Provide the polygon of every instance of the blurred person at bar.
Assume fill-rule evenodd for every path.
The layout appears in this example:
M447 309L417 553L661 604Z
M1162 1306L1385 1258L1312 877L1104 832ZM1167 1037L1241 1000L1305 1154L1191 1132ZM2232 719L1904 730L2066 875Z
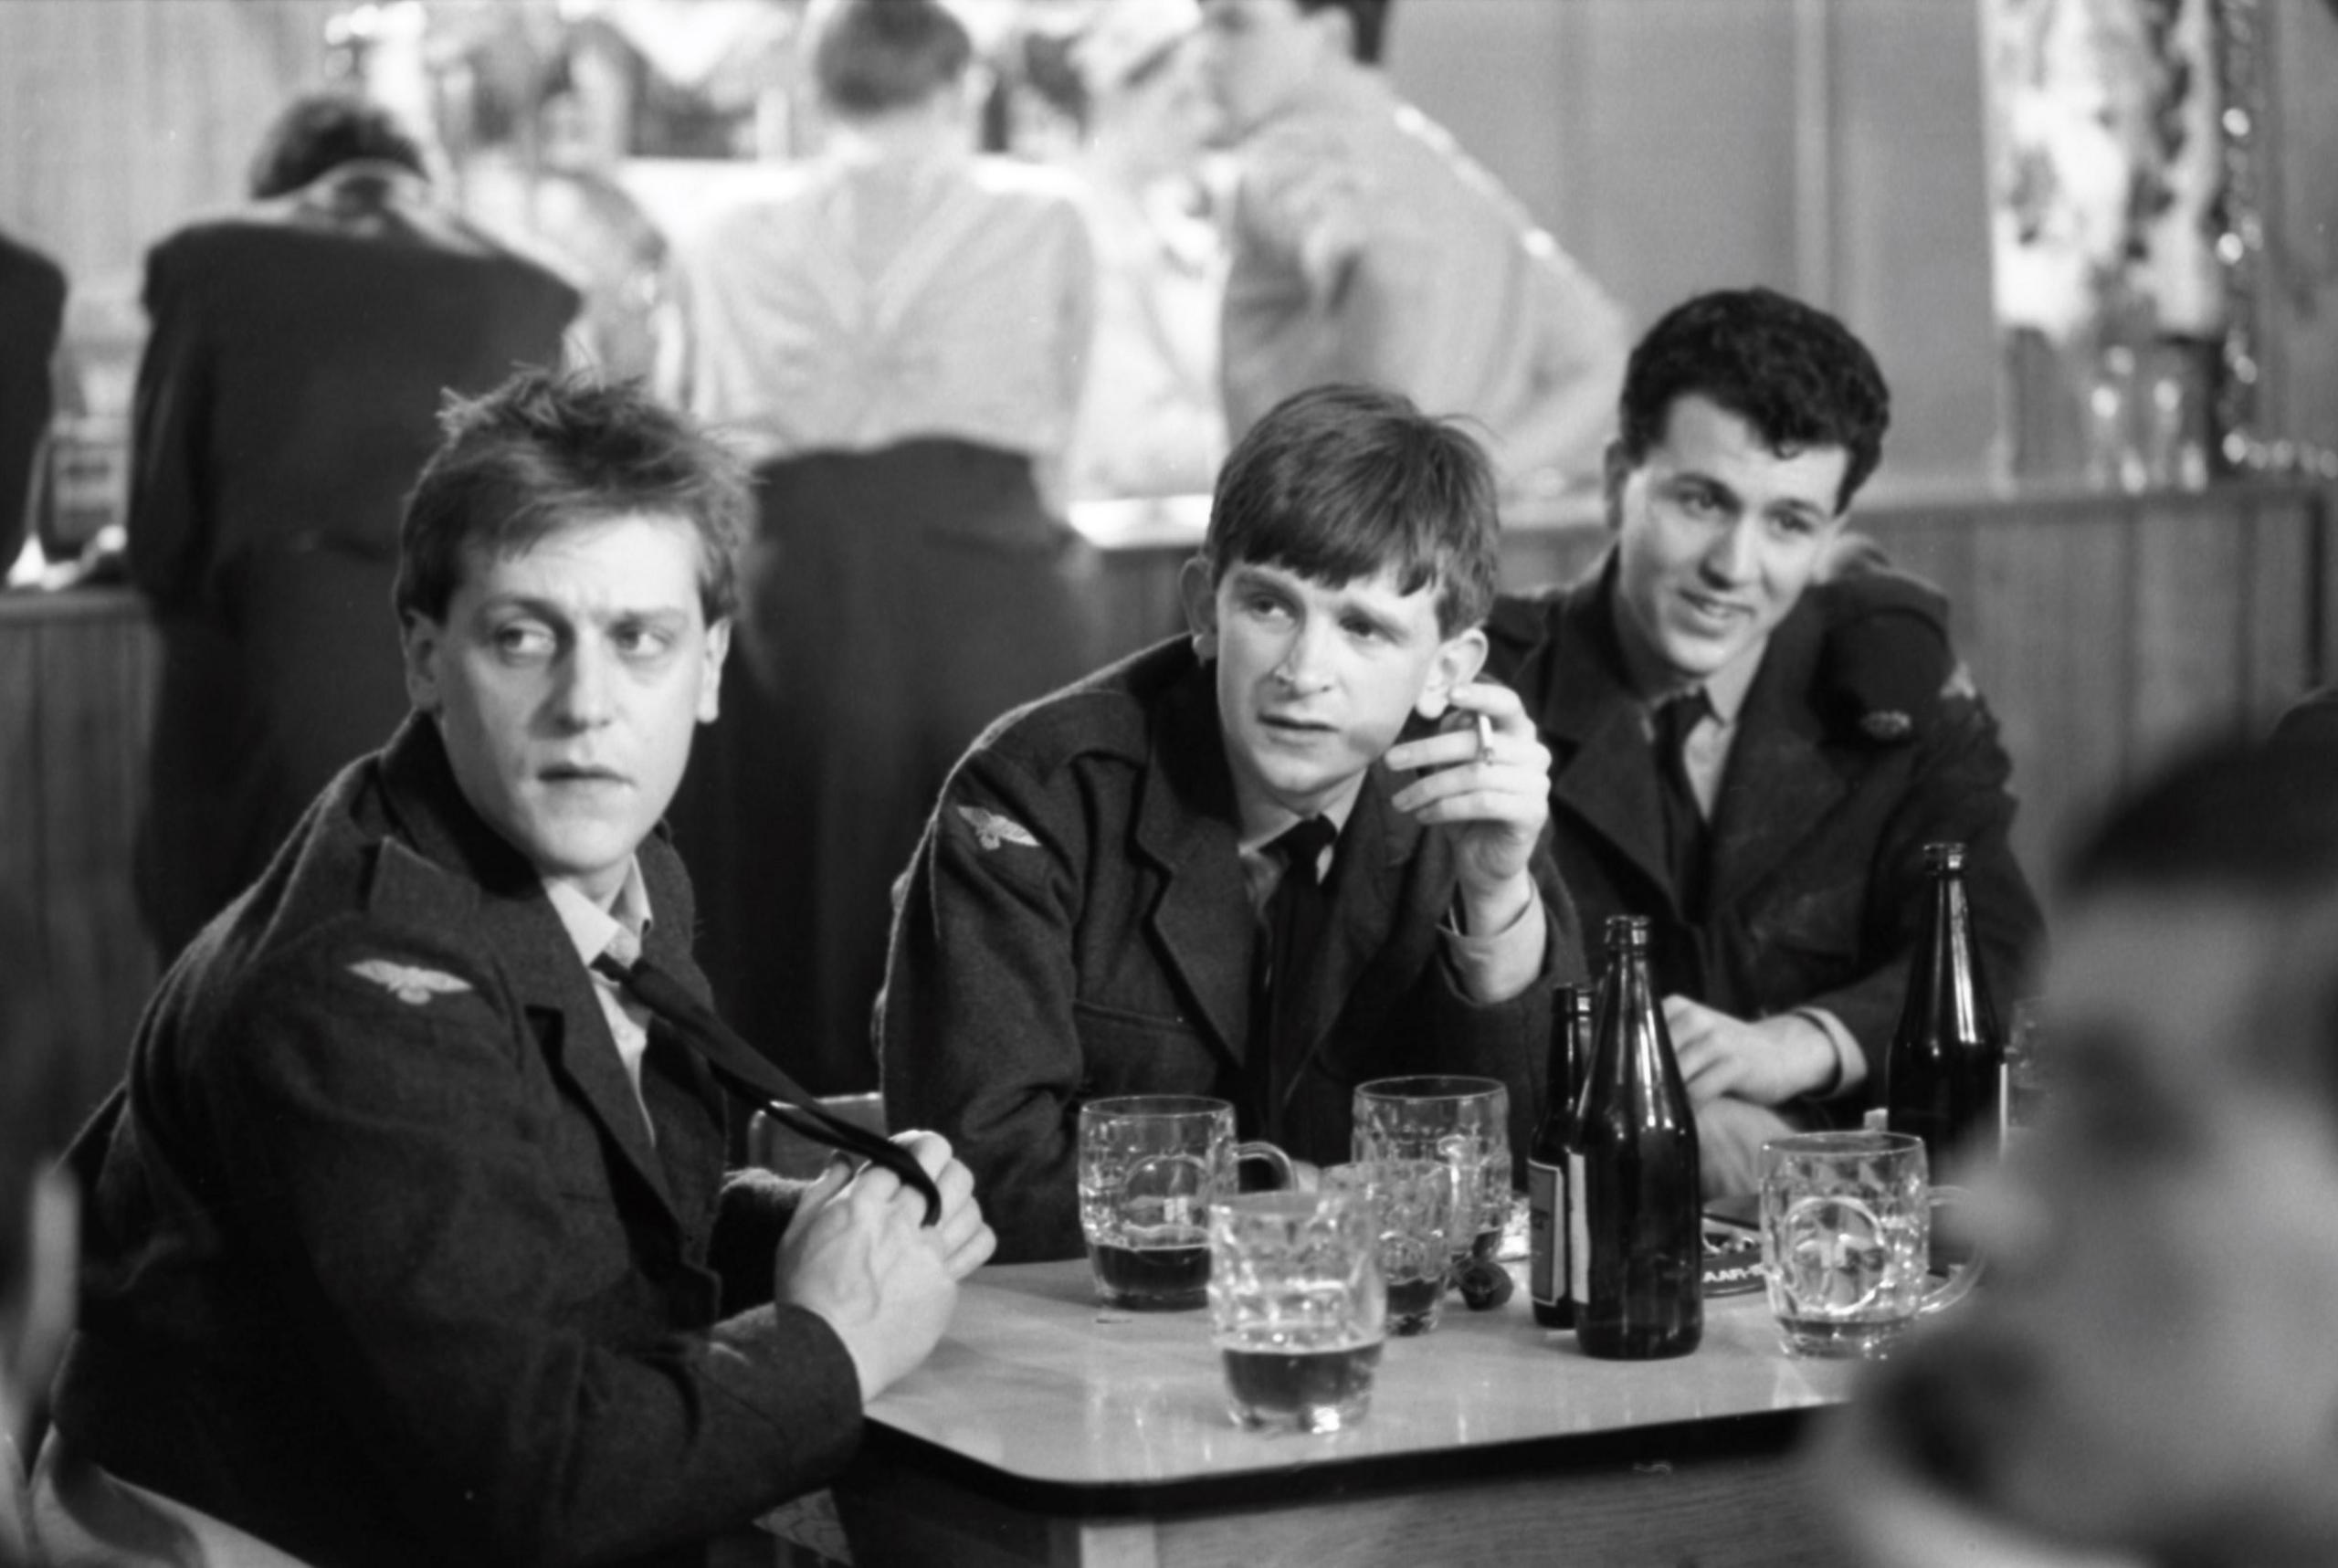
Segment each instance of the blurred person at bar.
M43 451L52 412L52 362L58 343L68 290L66 277L54 260L0 233L0 584L4 584L29 533L37 461Z
M1092 662L1092 614L1081 598L1096 558L1055 506L1090 344L1094 289L1092 246L1068 178L1059 171L974 152L982 88L968 27L939 0L818 0L807 12L802 41L827 139L810 161L773 172L773 186L677 240L689 334L689 405L740 441L756 467L759 521L746 555L744 596L728 711L677 816L682 847L707 884L708 965L727 1009L749 1036L780 1042L785 1061L814 1089L833 1093L874 1087L869 1013L883 976L892 882L908 859L953 759L997 714L1073 678Z
M1632 351L1604 479L1613 549L1579 583L1497 605L1490 625L1494 672L1518 689L1552 753L1552 831L1557 862L1593 931L1616 913L1650 918L1654 973L1696 1114L1708 1195L1753 1191L1761 1142L1785 1131L1849 1122L1880 1099L1884 1051L1899 1016L1923 900L1922 846L1937 839L1964 843L1979 955L2006 996L2041 928L2037 907L2010 847L2010 759L1947 638L1948 606L1929 586L1873 564L1874 552L1845 529L1854 496L1880 462L1890 395L1870 352L1835 317L1765 289L1703 293L1668 311Z
M142 300L152 325L135 385L127 548L130 574L154 614L163 650L137 860L141 912L165 961L258 874L307 802L345 763L373 748L405 710L395 637L377 614L392 589L400 503L432 447L442 397L485 391L522 363L553 364L579 298L568 285L489 239L436 198L420 146L379 106L336 91L296 99L273 122L252 163L248 205L181 228L148 252Z
M2262 749L2228 742L2181 757L2130 793L2074 848L2057 891L2054 952L2044 976L2052 1084L2035 1124L1959 1210L1988 1272L1972 1300L1884 1366L1822 1431L1808 1473L1857 1561L1884 1568L2145 1563L2173 1568L2316 1568L2338 1562L2338 1358L2331 1354L2330 1304L2338 1299L2338 755L2324 742L2286 740Z
M1079 132L1068 165L1079 179L1099 263L1096 326L1070 458L1070 493L1080 498L1200 494L1208 491L1227 447L1217 374L1217 339L1225 272L1222 241L1206 210L1202 163L1209 114L1195 69L1199 10L1194 0L1107 0L1089 7L1079 26L1062 40L1058 91Z
M809 1184L724 1168L724 1104L684 1010L644 1001L634 976L652 967L703 1007L690 880L660 823L699 726L714 716L737 591L734 548L750 504L737 459L638 390L530 372L449 412L405 514L395 597L412 714L322 792L254 889L207 925L163 979L141 1022L124 1081L75 1142L70 1164L86 1197L82 1317L56 1384L54 1428L33 1477L41 1534L67 1562L125 1541L186 1538L185 1562L247 1562L250 1537L315 1564L689 1563L781 1501L829 1481L857 1446L862 1405L925 1357L992 1242L964 1169L931 1133L896 1139L937 1188L935 1215L895 1171L837 1162Z
M1468 415L1482 422L1507 486L1554 489L1595 476L1628 338L1623 310L1445 131L1395 94L1380 67L1390 16L1390 0L1204 0L1203 71L1237 162L1222 346L1226 412L1236 437L1289 392L1329 381L1367 382L1404 392L1423 407Z
M1540 1108L1553 984L1583 977L1574 910L1540 845L1547 813L1546 755L1514 693L1475 678L1486 654L1480 622L1492 596L1499 533L1490 464L1469 434L1381 389L1326 385L1292 396L1237 442L1219 476L1205 546L1181 578L1191 627L995 724L956 767L906 877L879 1026L891 1119L942 1129L974 1171L1006 1259L1068 1258L1082 1252L1076 1178L1078 1109L1086 1099L1132 1093L1203 1094L1233 1103L1240 1130L1318 1164L1349 1158L1352 1090L1363 1079L1403 1072L1480 1073L1510 1088L1512 1150L1525 1151ZM1293 897L1314 913L1275 936Z

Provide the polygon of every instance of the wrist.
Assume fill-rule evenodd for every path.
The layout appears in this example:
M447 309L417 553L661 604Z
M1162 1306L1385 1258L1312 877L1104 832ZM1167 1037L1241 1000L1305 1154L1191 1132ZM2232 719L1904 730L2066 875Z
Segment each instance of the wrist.
M1468 935L1482 937L1503 933L1522 918L1538 896L1532 878L1522 871L1482 889L1463 885L1457 893L1457 914L1461 931Z

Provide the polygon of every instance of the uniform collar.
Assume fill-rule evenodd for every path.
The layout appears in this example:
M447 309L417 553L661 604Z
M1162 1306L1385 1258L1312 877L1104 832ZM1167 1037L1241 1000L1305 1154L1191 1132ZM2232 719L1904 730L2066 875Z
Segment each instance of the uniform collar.
M616 942L624 937L637 953L646 942L651 921L648 893L637 856L629 860L625 879L606 908L567 881L542 879L543 889L581 961L589 966Z

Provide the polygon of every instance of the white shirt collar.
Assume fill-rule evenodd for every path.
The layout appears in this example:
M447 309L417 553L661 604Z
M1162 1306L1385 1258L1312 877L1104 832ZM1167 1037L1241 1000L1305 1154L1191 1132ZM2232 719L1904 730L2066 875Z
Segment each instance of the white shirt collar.
M628 938L637 946L646 937L652 921L649 902L637 857L628 863L627 877L608 906L605 908L569 882L544 879L545 892L583 962L588 967L620 934Z

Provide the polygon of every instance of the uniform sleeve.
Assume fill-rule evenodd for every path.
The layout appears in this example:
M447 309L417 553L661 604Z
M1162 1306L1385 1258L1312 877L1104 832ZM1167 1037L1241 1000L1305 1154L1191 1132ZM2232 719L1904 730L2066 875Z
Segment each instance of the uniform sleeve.
M1548 1066L1553 987L1559 985L1586 983L1579 917L1544 844L1535 855L1532 869L1544 910L1548 934L1539 975L1517 994L1499 1003L1480 1004L1470 999L1453 967L1442 961L1430 966L1435 1058L1407 1065L1399 1070L1458 1073L1497 1078L1510 1089L1510 1133L1515 1180L1523 1185L1526 1155L1549 1096Z
M1001 1263L1074 1257L1083 1249L1076 1201L1076 1142L1072 1107L1083 1082L1083 1058L1074 1015L1079 868L1087 857L1086 833L1068 784L1051 793L993 749L973 753L951 779L905 876L878 1022L882 1086L889 1126L940 1131L975 1177L975 1195L998 1237Z
M214 1177L273 1263L289 1321L404 1510L455 1560L534 1563L623 1558L695 1540L823 1482L844 1464L859 1433L858 1384L848 1354L824 1321L800 1310L763 1305L698 1331L675 1331L617 1348L588 1328L597 1319L640 1321L673 1271L634 1256L605 1177L596 1128L563 1105L545 1051L486 963L437 933L391 940L353 921L327 927L250 978L215 1037L235 1041L196 1088L218 1145L239 1151ZM607 1277L586 1281L587 1259L606 1260Z
M2011 847L2010 830L2017 805L2009 788L2011 767L1994 719L1978 695L1960 689L1945 699L1912 744L1918 748L1904 798L1878 842L1868 900L1868 951L1887 956L1870 972L1841 989L1810 997L1803 1005L1832 1013L1858 1041L1870 1068L1859 1103L1876 1103L1882 1092L1885 1053L1901 1011L1924 902L1923 846L1933 841L1962 841L1967 847L1966 873L1976 952L2002 1016L2036 961L2044 931L2043 916Z
M1631 342L1627 313L1615 299L1544 231L1530 228L1519 237L1525 277L1525 328L1533 340L1531 405L1505 433L1504 466L1514 474L1550 469L1578 479L1596 475L1604 444L1613 433L1614 413Z

